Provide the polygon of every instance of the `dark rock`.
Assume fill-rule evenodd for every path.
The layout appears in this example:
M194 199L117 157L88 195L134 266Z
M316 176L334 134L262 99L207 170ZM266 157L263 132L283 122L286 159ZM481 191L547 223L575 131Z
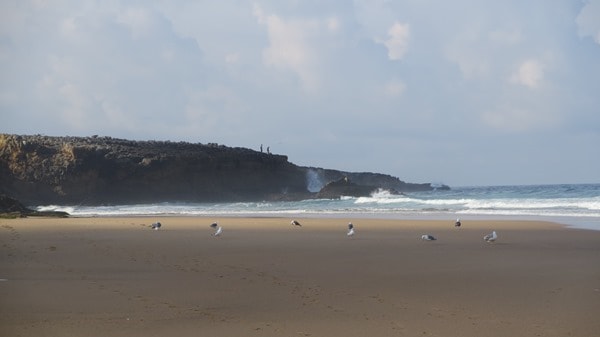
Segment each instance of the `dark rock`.
M118 204L174 201L209 202L264 200L298 200L316 197L318 191L328 183L346 177L352 180L355 193L361 193L374 187L400 191L431 190L431 184L409 184L391 176L373 173L356 173L297 166L289 162L287 156L260 152L244 148L234 148L216 144L196 144L184 142L152 141L134 141L105 137L53 137L37 135L27 136L0 134L0 192L13 197L29 205L50 204Z
M329 183L320 190L317 194L317 198L330 199L336 199L343 196L358 197L370 196L375 192L383 188L381 185L359 185L353 182L348 177L344 177L340 179ZM394 189L387 189L390 193L399 195L402 194Z
M321 181L321 188L330 182L340 181L345 178L357 185L372 186L376 189L380 188L392 192L404 192L427 191L435 190L431 183L407 183L394 176L384 174L367 172L347 172L335 170L310 167L308 171L313 173L312 176ZM438 185L438 189L449 189L449 187L445 185Z
M29 216L37 216L60 217L67 217L70 215L66 212L54 211L36 211L26 207L19 201L4 195L0 195L0 217L9 218L13 218Z
M51 217L66 218L70 216L71 215L67 212L61 211L33 211L32 213L24 214L28 217Z
M377 190L377 186L359 185L353 183L346 177L339 180L331 182L324 186L317 194L317 198L328 199L336 199L342 196L350 196L354 197L367 196Z
M33 212L32 210L26 207L21 203L19 201L9 197L5 195L0 195L0 213L28 213Z

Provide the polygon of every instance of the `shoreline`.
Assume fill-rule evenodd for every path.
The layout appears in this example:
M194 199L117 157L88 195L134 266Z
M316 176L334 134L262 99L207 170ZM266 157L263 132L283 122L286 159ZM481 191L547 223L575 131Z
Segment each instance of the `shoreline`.
M600 310L600 232L570 228L554 222L501 220L463 220L461 228L455 228L452 220L415 220L365 219L352 216L332 218L295 217L150 216L140 217L93 217L0 219L0 334L20 336L147 336L151 335L212 336L436 336L595 336L600 329L596 315ZM223 237L213 237L209 224L215 220L224 228ZM500 237L496 243L486 243L481 237L494 229ZM346 236L348 220L355 225L356 235L351 238ZM438 240L427 242L420 239L421 234L433 234ZM155 220L164 224L158 232L148 228ZM289 225L292 218L299 220L303 227Z
M451 223L457 218L469 221L494 221L499 220L506 221L529 222L544 222L560 224L566 228L600 231L600 218L592 216L588 217L584 216L553 216L531 215L498 215L476 214L464 214L448 213L426 214L418 213L410 214L388 213L351 213L350 217L348 213L341 213L292 212L286 213L278 212L258 214L249 212L244 214L243 212L238 214L232 213L198 214L177 214L165 213L161 214L91 215L69 215L69 218L134 218L138 217L143 218L154 217L175 218L179 217L184 218L192 217L201 218L291 218L339 219L341 218L364 219L368 220L372 219L396 221L443 221Z

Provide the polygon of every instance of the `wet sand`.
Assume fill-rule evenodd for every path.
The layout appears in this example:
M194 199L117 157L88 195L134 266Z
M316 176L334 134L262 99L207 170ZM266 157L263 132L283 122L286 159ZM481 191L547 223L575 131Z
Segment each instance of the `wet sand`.
M384 336L599 336L600 329L600 232L565 228L553 223L513 221L463 221L462 228L455 228L452 221L426 221L353 219L356 235L352 238L346 237L348 219L298 219L303 227L293 227L288 218L266 218L133 217L129 218L0 219L0 336ZM217 220L224 230L222 237L213 237L209 224ZM487 243L481 237L495 229L500 237L496 243ZM164 226L158 231L150 230L149 225L158 219ZM420 240L422 234L433 234L438 240L429 242Z

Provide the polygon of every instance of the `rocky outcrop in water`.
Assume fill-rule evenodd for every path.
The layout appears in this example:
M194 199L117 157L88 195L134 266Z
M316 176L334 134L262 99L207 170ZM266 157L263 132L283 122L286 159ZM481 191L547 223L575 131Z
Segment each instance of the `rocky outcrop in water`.
M0 195L0 214L13 213L24 214L32 211L32 210L24 206L23 204L16 200L11 198L4 195Z
M331 199L338 198L342 196L358 197L371 195L382 187L374 185L359 185L351 181L348 177L344 177L344 178L331 182L324 186L317 194L316 198L327 199ZM401 194L393 189L389 191L394 194Z
M60 211L39 211L33 210L25 206L19 201L4 195L0 195L0 218L14 218L30 216L62 217L66 217L70 214Z
M140 203L172 201L209 202L264 200L296 200L316 197L318 191L329 182L348 177L354 184L372 186L400 191L431 190L431 184L409 184L391 176L373 173L354 173L317 168L302 167L291 164L286 156L260 152L244 148L235 148L214 144L196 144L184 142L152 141L134 141L105 137L68 137L28 136L0 134L0 193L8 195L30 205L45 204L103 204Z

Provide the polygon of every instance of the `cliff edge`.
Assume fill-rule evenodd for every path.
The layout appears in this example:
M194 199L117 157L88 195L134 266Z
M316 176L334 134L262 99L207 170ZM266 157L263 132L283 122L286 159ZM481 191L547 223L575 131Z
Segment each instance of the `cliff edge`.
M28 205L53 204L124 204L174 201L211 202L262 200L297 200L315 197L321 188L330 182L347 176L355 184L373 186L400 191L431 190L431 184L409 184L391 176L374 173L355 173L293 165L286 156L260 152L249 149L212 144L198 144L183 142L155 141L135 141L105 137L53 137L37 135L32 136L0 134L0 194L8 195Z

